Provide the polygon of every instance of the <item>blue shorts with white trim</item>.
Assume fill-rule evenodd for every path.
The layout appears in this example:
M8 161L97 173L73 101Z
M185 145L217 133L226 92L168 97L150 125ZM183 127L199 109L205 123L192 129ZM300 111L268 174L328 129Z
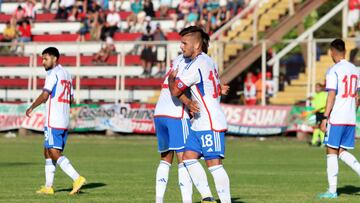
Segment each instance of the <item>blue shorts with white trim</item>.
M188 136L190 132L190 120L188 119L182 119L166 117L155 117L154 120L155 127L158 143L158 150L160 153L165 152L171 150L175 150L176 152L180 152L184 151L185 144Z
M67 140L68 134L68 130L56 129L48 127L44 127L44 132L45 138L44 143L44 147L48 149L51 148L59 149L59 150L63 151Z
M323 143L329 147L339 149L337 148L352 149L354 148L355 138L355 126L345 125L333 125L329 124L328 123L326 136Z
M225 154L225 132L218 132L210 130L206 131L192 131L187 140L185 151L189 151L188 150L197 152L200 156L203 156L205 160L224 158Z

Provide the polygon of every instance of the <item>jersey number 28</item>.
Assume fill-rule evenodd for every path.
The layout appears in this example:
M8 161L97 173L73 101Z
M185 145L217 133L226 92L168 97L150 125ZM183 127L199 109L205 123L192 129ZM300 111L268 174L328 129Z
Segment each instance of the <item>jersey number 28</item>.
M66 103L70 104L70 96L71 86L71 82L66 80L62 80L60 81L62 86L63 86L63 90L59 97L58 98L58 102Z

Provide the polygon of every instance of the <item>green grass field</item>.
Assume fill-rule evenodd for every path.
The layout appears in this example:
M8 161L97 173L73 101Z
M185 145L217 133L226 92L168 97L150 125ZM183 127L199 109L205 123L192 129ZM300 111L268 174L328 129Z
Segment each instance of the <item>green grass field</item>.
M13 138L4 138L0 133L0 202L154 202L154 190L156 168L158 164L158 157L155 137L128 136L124 137L78 136L71 136L66 147L65 153L77 170L89 180L79 195L69 197L68 193L71 189L72 181L58 167L56 173L54 187L57 193L53 196L42 196L34 193L44 182L44 161L42 155L42 135ZM226 169L230 177L233 202L322 202L316 200L316 194L325 190L327 186L326 167L324 148L314 148L290 138L272 138L262 141L252 138L228 138L226 156L224 163ZM360 202L360 178L342 163L339 164L340 169L338 191L340 195L338 200L330 202ZM176 163L171 171L168 187L165 196L165 202L181 202L181 197L177 182L177 168ZM201 199L194 187L193 200L197 202ZM214 195L216 195L211 175L207 174ZM359 159L359 150L353 151Z

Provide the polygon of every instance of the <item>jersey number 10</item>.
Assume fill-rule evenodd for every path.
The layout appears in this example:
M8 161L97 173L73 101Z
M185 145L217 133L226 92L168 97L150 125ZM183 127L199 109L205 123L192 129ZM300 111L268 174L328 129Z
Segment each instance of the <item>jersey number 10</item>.
M349 78L347 74L346 76L345 75L342 81L344 85L344 95L343 93L342 98L353 97L357 96L356 95L356 91L357 87L358 79L357 75L351 75Z

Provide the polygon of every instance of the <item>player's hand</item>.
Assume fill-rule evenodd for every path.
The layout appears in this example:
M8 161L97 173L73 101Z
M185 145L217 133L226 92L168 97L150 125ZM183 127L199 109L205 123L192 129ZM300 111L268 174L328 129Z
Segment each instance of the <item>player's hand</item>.
M221 85L221 94L224 95L228 95L230 88L230 86L228 85Z
M200 110L200 109L197 102L196 101L192 101L188 103L187 106L190 111L190 112L195 113L199 112Z
M26 115L27 117L31 117L31 114L33 110L30 106L26 111Z
M324 132L324 134L327 130L327 119L323 119L321 122L320 126L320 130Z

